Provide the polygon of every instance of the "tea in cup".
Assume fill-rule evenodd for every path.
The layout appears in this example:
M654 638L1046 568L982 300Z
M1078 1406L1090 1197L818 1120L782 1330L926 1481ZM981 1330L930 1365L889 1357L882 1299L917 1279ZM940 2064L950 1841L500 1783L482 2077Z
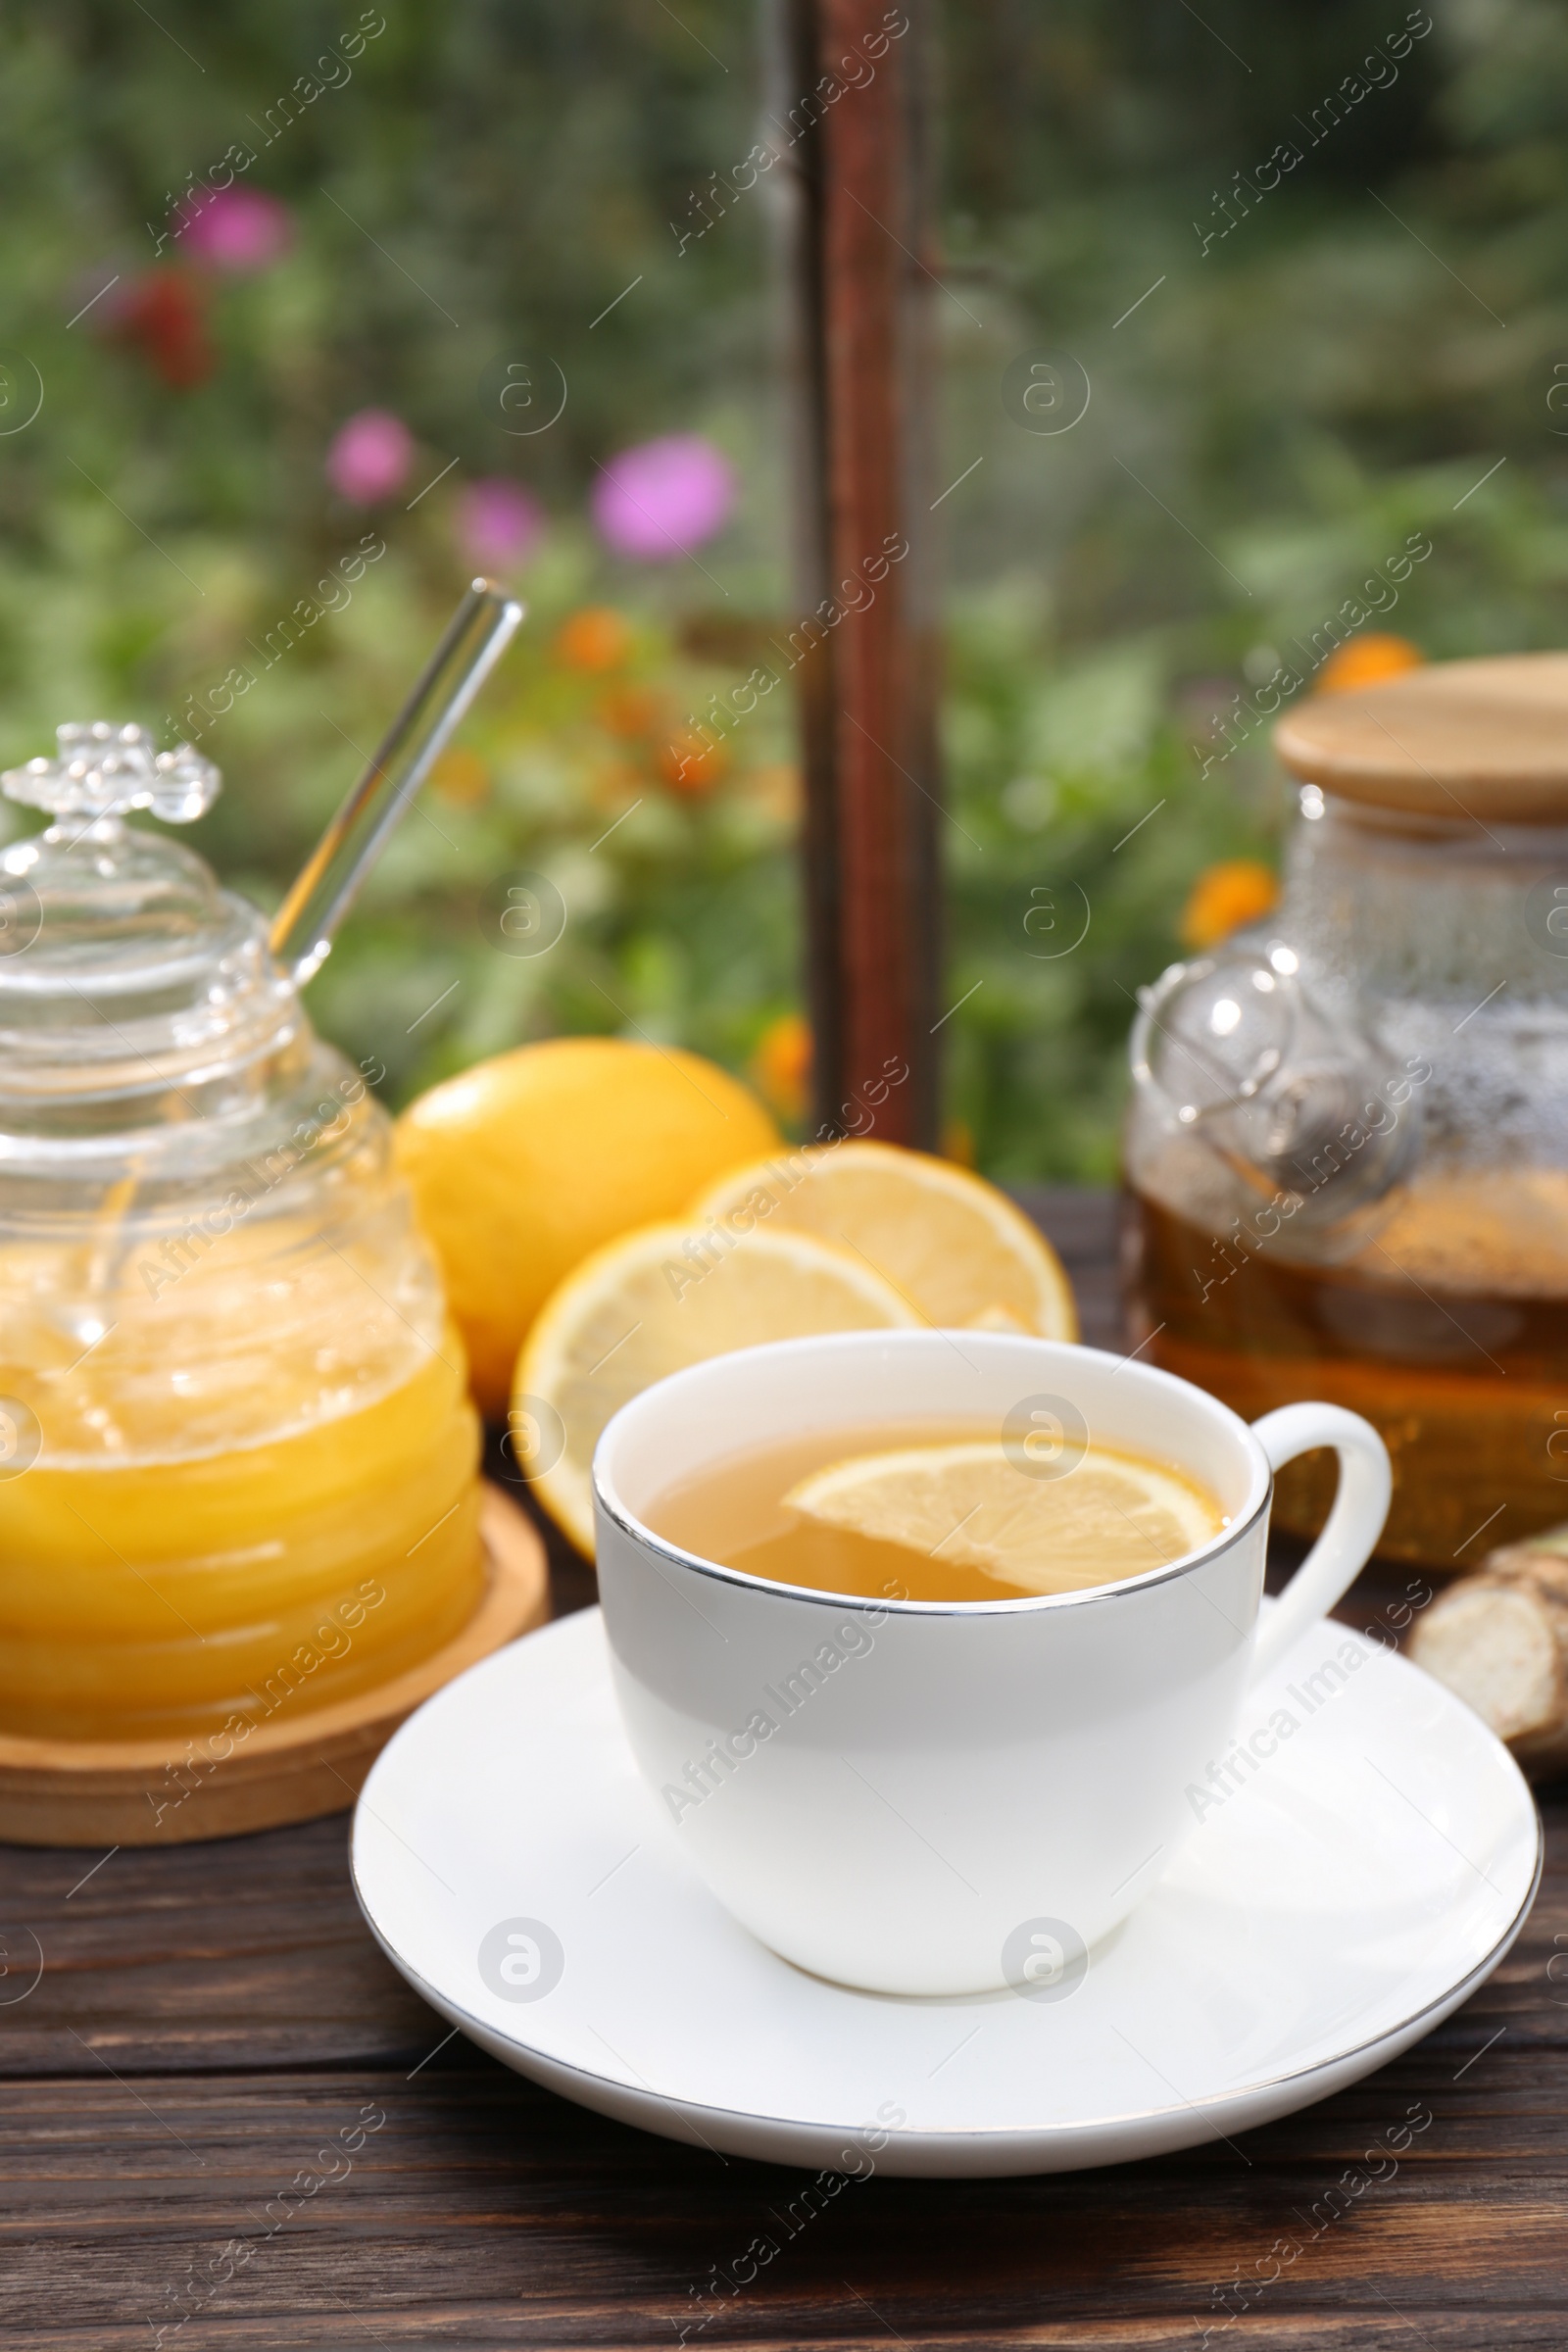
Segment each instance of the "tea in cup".
M624 1406L602 1436L593 1465L600 1585L617 1700L637 1764L682 1850L726 1908L772 1949L813 1974L879 1992L925 1995L1071 1986L1090 1951L1157 1882L1195 1817L1186 1793L1226 1750L1249 1684L1342 1595L1378 1540L1391 1491L1387 1451L1367 1422L1334 1404L1293 1404L1250 1427L1215 1399L1172 1375L1090 1348L1006 1334L899 1330L790 1340L705 1361L666 1378ZM1258 1626L1273 1469L1318 1446L1338 1451L1341 1486L1328 1526L1260 1632Z
M707 1466L658 1494L645 1513L654 1533L687 1552L773 1583L875 1600L990 1601L1121 1583L1174 1560L1212 1538L1225 1522L1216 1496L1184 1472L1147 1456L1090 1444L1054 1399L1028 1406L1027 1424L999 1433L994 1423L938 1419L846 1425L784 1437Z

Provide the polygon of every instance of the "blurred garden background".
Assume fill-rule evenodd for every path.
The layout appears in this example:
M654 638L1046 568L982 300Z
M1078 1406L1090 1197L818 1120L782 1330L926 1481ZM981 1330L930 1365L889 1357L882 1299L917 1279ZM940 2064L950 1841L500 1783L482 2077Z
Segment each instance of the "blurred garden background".
M274 904L478 567L517 584L528 627L397 839L311 995L318 1023L354 1055L380 1054L394 1102L481 1054L557 1031L611 1031L686 1043L752 1076L797 1129L806 1109L796 858L798 754L783 694L709 747L695 728L793 625L775 185L753 159L774 139L763 16L728 0L386 0L376 7L200 0L19 0L0 21L0 747L6 764L45 749L60 718L134 717L216 758L227 789L196 837L229 883ZM953 0L941 55L943 522L947 549L947 1147L1002 1179L1110 1177L1133 994L1182 949L1261 903L1287 812L1266 753L1269 712L1345 675L1373 631L1428 659L1568 643L1568 15L1545 0L1280 0L1264 14L1225 1ZM1041 350L1092 388L1079 422L1046 434L1022 417L1007 370ZM543 952L529 912L555 892L565 927Z

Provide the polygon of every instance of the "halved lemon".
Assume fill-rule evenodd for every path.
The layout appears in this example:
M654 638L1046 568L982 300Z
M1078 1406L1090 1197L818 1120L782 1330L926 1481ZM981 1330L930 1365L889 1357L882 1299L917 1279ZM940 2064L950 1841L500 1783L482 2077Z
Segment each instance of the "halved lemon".
M845 1252L799 1232L758 1233L724 1247L703 1231L675 1223L642 1226L590 1255L556 1289L536 1320L517 1363L512 1416L514 1447L538 1495L565 1534L591 1558L594 1544L590 1467L597 1437L619 1406L655 1381L686 1365L763 1342L830 1332L914 1326L921 1320L882 1277Z
M1092 1445L1064 1475L1044 1478L1019 1467L1000 1440L907 1448L850 1457L811 1474L784 1496L786 1505L818 1522L986 1572L1015 1587L1042 1593L1076 1591L1148 1573L1209 1542L1222 1525L1218 1510L1199 1487L1160 1465Z
M1003 1193L975 1174L930 1155L890 1145L854 1141L798 1150L732 1170L704 1190L689 1212L694 1223L809 1233L850 1251L892 1283L920 1317L938 1326L1016 1330L1056 1340L1077 1341L1079 1328L1071 1288L1058 1257L1037 1229Z

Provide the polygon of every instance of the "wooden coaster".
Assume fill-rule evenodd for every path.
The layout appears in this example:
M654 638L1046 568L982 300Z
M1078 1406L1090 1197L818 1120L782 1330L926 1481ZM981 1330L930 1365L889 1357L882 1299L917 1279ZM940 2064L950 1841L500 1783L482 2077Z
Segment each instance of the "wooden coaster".
M481 1519L488 1576L479 1606L462 1635L421 1664L376 1689L283 1723L257 1726L224 1756L213 1755L217 1740L79 1742L0 1736L0 1840L30 1846L138 1846L208 1839L309 1820L345 1809L358 1793L379 1749L418 1704L464 1670L547 1619L550 1605L545 1546L525 1515L499 1488L484 1485Z

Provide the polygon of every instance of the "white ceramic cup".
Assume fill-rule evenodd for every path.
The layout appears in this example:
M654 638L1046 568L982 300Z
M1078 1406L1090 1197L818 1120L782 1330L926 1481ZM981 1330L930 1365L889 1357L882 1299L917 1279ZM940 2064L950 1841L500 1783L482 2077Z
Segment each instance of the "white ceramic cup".
M687 1857L731 1913L777 1953L821 1977L887 1993L955 1994L1003 1987L1049 1999L1079 1981L1091 1947L1156 1883L1196 1815L1187 1793L1227 1751L1248 1685L1347 1590L1382 1532L1391 1487L1388 1453L1369 1423L1330 1402L1287 1405L1250 1427L1220 1402L1175 1376L1096 1349L994 1333L895 1330L787 1341L709 1360L668 1377L621 1408L603 1433L593 1464L599 1577L618 1704L638 1765ZM1062 1474L1061 1429L1182 1465L1216 1495L1227 1524L1202 1548L1134 1579L1068 1594L956 1604L880 1601L778 1585L702 1560L654 1534L641 1514L673 1484L741 1450L801 1433L907 1418L994 1419L1018 1431L1041 1475ZM1319 1446L1339 1452L1340 1491L1324 1532L1257 1636L1273 1469Z

